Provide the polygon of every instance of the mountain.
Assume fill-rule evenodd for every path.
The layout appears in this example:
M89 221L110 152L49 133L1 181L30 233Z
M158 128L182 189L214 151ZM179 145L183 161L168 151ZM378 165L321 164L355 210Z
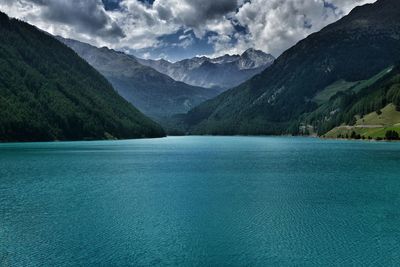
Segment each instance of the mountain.
M394 0L380 0L375 3L355 8L351 13L340 20L309 36L285 52L265 71L239 86L222 94L215 98L200 105L188 113L183 120L189 132L193 134L269 134L298 133L303 115L315 111L321 104L316 96L333 88L337 83L355 83L366 80L380 72L384 69L394 65L400 58L400 1Z
M146 117L130 104L117 94L107 80L69 48L51 36L26 23L10 18L0 11L0 141L38 141L124 138L161 137L165 135L163 129L154 122Z
M257 74L261 72L271 65L276 58L259 50L249 49L241 55L227 55L212 59L205 57L197 57L180 61L175 63L172 63L165 60L151 60L137 59L144 65L149 66L171 77L175 80L184 82L191 85L209 88L216 88L222 91L237 86Z
M106 48L98 48L88 44L69 39L57 38L71 48L80 56L107 78L121 96L134 105L145 114L157 120L161 120L161 118L181 113L185 113L195 106L217 95L216 91L204 88L191 86L184 83L175 81L166 75L162 74L151 68L141 64L132 56Z

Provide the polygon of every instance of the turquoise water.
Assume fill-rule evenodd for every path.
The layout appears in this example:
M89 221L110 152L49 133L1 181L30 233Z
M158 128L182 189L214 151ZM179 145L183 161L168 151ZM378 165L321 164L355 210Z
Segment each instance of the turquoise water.
M176 137L163 139L99 142L0 144L0 266L265 266L395 266L400 264L400 144L341 141L326 141L309 138L245 137Z

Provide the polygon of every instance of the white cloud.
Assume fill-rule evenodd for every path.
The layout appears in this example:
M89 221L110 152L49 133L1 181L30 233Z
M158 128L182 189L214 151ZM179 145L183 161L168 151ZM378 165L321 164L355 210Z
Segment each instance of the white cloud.
M339 19L346 14L357 5L374 2L375 0L288 0L271 0L267 1L263 0L253 0L244 4L235 15L238 22L248 28L248 34L237 36L238 42L233 45L225 39L216 40L216 55L224 54L227 50L233 53L239 53L245 49L251 47L265 51L277 56L300 40L312 33L318 31L327 25ZM337 8L330 8L329 5L337 6Z
M339 19L357 5L374 2L375 0L202 0L155 0L152 6L136 0L121 0L119 9L106 11L100 0L0 0L0 10L4 11L11 16L22 19L39 27L53 34L76 39L100 46L106 45L112 48L132 51L142 49L159 47L167 44L160 41L161 36L175 33L182 29L185 33L192 30L197 38L208 38L209 44L213 46L215 56L228 53L241 53L246 49L252 47L271 53L277 56L291 46L308 35ZM188 48L194 43L194 39L188 35L182 35L180 39L181 44L170 44L179 47ZM237 26L247 28L246 32L236 31ZM211 37L206 37L206 33L211 31L215 34Z

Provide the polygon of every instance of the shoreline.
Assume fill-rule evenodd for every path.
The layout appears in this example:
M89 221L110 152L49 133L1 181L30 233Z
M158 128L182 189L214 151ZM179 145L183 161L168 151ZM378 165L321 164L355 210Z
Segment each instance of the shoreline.
M380 143L384 142L385 143L399 143L400 140L388 140L384 139L380 140L374 139L360 139L342 138L326 137L314 135L254 135L169 135L161 137L148 137L138 138L116 139L104 139L82 140L62 140L40 141L0 141L0 145L15 144L23 144L52 143L56 144L57 143L68 143L91 142L124 141L147 140L162 139L178 137L217 137L215 138L222 137L250 137L248 138L255 137L264 138L273 137L280 138L278 137L293 138L310 138L322 140L327 141L331 140L336 141L356 141Z

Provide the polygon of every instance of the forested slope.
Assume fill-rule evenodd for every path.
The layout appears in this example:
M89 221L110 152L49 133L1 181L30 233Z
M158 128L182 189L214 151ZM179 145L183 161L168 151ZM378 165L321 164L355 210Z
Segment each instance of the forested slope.
M156 137L165 136L162 128L154 122L146 117L130 104L117 94L107 80L69 48L51 36L26 23L13 19L0 12L0 141L34 141L121 138Z

